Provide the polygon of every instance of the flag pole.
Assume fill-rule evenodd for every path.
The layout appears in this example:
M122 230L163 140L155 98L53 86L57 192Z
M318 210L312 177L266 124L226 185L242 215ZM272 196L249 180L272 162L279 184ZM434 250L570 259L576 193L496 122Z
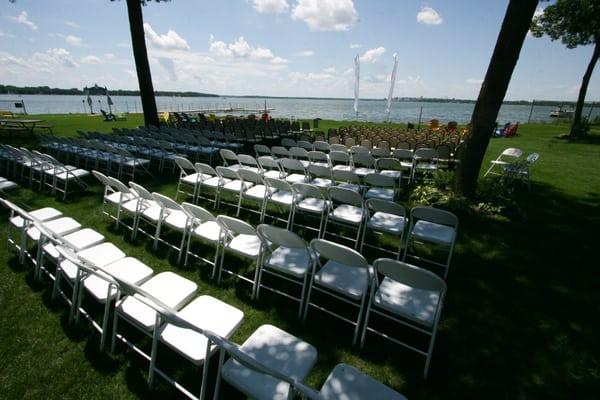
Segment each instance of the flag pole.
M359 54L356 54L355 59L355 76L354 97L354 110L356 114L356 118L358 121L358 110L359 92L360 70L360 58Z
M393 57L394 61L392 73L390 79L390 88L388 93L387 104L387 121L389 124L390 120L391 106L393 97L393 93L396 79L397 66L398 62L397 54L395 53L394 52Z

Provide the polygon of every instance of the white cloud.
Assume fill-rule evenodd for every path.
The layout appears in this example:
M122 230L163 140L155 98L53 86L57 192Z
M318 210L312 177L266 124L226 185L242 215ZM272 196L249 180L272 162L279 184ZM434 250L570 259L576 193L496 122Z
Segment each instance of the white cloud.
M367 50L361 57L360 55L360 61L363 62L369 62L373 63L376 62L379 57L384 54L386 50L385 48L380 46L380 47L375 48Z
M17 36L15 35L10 33L6 33L1 30L0 31L0 37L16 38L15 37Z
M260 13L284 13L288 11L289 7L287 0L252 0L253 8Z
M73 35L67 35L65 38L66 43L72 46L78 47L83 45L83 42L81 38Z
M73 59L70 53L66 49L62 48L52 48L43 53L34 53L32 57L35 61L40 61L43 63L48 62L57 64L69 68L73 68L78 66L76 62Z
M98 64L102 62L102 60L98 57L93 55L89 55L89 56L82 57L80 61L84 64Z
M443 19L439 13L433 8L427 6L423 6L416 16L418 22L429 25L438 25L442 23Z
M81 26L76 23L71 21L65 21L64 23L65 25L73 28L77 29L81 28L79 27Z
M168 30L167 34L161 35L157 34L152 28L150 24L146 23L145 22L144 27L145 34L147 39L152 46L166 50L188 50L189 46L187 42L182 38L173 30Z
M330 74L335 74L337 72L335 67L331 66L333 67L324 68L323 71L324 72Z
M302 57L306 57L313 56L315 52L312 50L300 50L295 53L296 56Z
M360 44L351 43L349 46L351 50L352 49L360 48L363 46Z
M469 78L465 80L468 84L477 85L481 85L483 83L483 79L477 78Z
M352 0L299 0L292 11L292 18L295 20L300 20L305 21L311 31L346 31L358 21L359 17Z
M214 55L220 57L247 58L251 59L268 61L274 64L284 64L288 62L286 59L275 56L270 49L262 47L254 47L247 42L243 36L240 36L235 42L227 44L223 41L216 40L212 34L209 39L209 52Z
M172 81L176 81L177 79L177 75L174 62L173 59L169 58L158 58L158 61L161 66L165 69L168 75L168 79Z
M116 56L112 53L106 53L105 52L104 57L107 61L112 61L116 59Z
M17 23L23 24L27 26L31 29L33 30L37 30L38 26L28 18L28 15L26 11L22 11L18 16L10 16L9 19Z

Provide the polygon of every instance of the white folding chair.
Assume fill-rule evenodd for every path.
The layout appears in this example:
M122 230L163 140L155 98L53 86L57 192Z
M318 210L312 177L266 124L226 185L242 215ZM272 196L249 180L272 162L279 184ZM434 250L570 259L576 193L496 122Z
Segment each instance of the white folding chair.
M180 171L175 199L177 200L179 194L190 196L194 199L196 198L197 191L203 176L201 172L198 171L193 163L186 158L178 156L175 156L175 164L179 167ZM191 193L181 188L187 187L192 189Z
M499 173L493 172L494 168L499 166L501 167L505 167L510 164L518 160L522 155L522 150L518 148L507 148L494 160L490 161L491 165L490 166L484 175L484 177L490 174L497 174L502 175Z
M343 238L354 242L354 248L358 248L360 236L366 213L363 199L361 195L351 190L338 187L332 187L328 189L329 203L329 209L325 217L322 237L326 239L326 234L329 233L334 236ZM340 233L328 231L328 226L333 224L347 228L353 229L357 230L355 238L344 236Z
M221 228L225 233L224 241L221 252L217 278L217 284L221 281L222 270L245 281L253 284L259 269L255 269L255 275L254 279L250 279L244 276L240 273L236 273L223 267L226 253L228 251L257 263L259 263L259 259L261 247L261 241L257 234L256 230L249 224L244 221L220 214L217 218L217 222Z
M365 199L377 199L391 201L395 201L397 194L396 190L397 186L396 182L393 177L377 173L365 175L363 180L367 189L364 195Z
M426 357L426 361L423 373L424 378L427 376L439 321L446 291L446 283L434 273L406 263L394 260L382 258L375 261L373 265L376 271L374 275L369 304L368 303L361 340L361 349L364 345L367 331L372 332L414 351ZM369 325L371 314L376 314L387 318L429 336L429 342L426 351L395 338L388 333L381 332Z
M160 213L156 222L156 229L154 237L153 250L157 250L158 242L159 240L168 245L178 250L178 263L180 262L183 253L187 231L188 231L188 217L181 205L170 198L159 193L154 192L152 195L154 200L160 207ZM160 236L163 225L182 234L182 238L179 247L172 245L165 240L161 240ZM151 219L155 214L151 217L147 214L145 215Z
M360 177L352 170L335 170L334 168L333 173L334 180L337 182L337 187L353 191L357 193L362 195L364 187L362 186Z
M347 149L343 151L334 150L332 144L332 149L329 154L329 158L332 166L333 171L342 170L347 171L351 171L352 167L350 165L350 157L347 151Z
M400 258L404 235L408 221L406 214L405 208L401 205L394 202L377 199L368 199L365 204L367 211L366 221L363 225L363 231L360 249L361 254L364 246L375 248L381 251L388 252L396 256L397 260ZM384 248L380 243L374 244L367 243L367 232L371 232L379 234L386 234L396 237L398 241L398 245L397 250L393 251Z
M188 203L183 203L182 206L187 215L189 220L188 231L188 239L184 264L187 265L189 256L195 257L212 266L212 278L214 278L221 246L224 240L225 234L221 227L216 221L216 217L206 209L196 205ZM192 239L199 239L200 241L209 243L215 246L215 252L212 260L193 253L190 249Z
M239 198L236 216L239 217L240 212L243 200L249 200L256 204L258 208L257 210L251 209L253 208L244 207L245 210L258 213L262 222L266 200L276 189L273 189L266 185L262 177L259 173L248 169L242 168L238 170L238 176L242 179L243 185L239 193Z
M314 255L315 271L312 281L308 288L304 318L306 318L310 305L338 318L354 326L353 345L357 343L367 298L369 285L372 279L372 268L361 254L350 248L336 243L321 239L314 239L309 243ZM317 290L358 309L356 318L351 319L326 308L310 302L311 290Z
M311 165L318 165L330 168L332 167L330 163L329 158L325 152L321 151L313 150L315 151L309 151L308 154L308 159Z
M241 199L241 193L253 186L253 182L244 182L236 170L226 167L217 166L216 170L221 178L221 181L217 189L218 190L217 201L217 209L221 203L237 208ZM223 201L223 193L228 193L235 196L235 203L227 200Z
M123 205L124 210L134 216L134 220L131 239L136 239L138 231L140 231L149 237L154 238L154 233L147 232L140 228L140 221L144 220L153 225L155 229L160 217L161 207L155 200L151 193L142 186L134 182L129 182L129 185L138 196L137 200L135 202L128 202Z
M324 232L323 226L327 212L329 211L330 202L321 189L313 185L304 183L295 183L292 187L294 194L294 205L290 225L290 230L293 230L295 225L299 225L303 228L317 231L318 238L321 238ZM316 216L319 220L318 229L308 225L300 225L295 222L297 212L304 218L311 216Z
M430 148L420 148L414 151L413 164L411 172L411 182L414 181L418 173L429 173L437 171L438 167L438 155L437 150Z
M261 223L263 222L266 216L268 216L275 220L278 220L286 223L286 227L289 228L294 210L294 194L292 186L291 184L284 180L265 177L265 183L269 189L263 208L263 211L261 219ZM273 204L277 208L278 214L283 214L287 209L287 218L282 218L277 215L268 213L268 208L269 204Z
M322 165L314 164L310 164L307 171L309 175L310 179L309 183L318 187L322 189L326 189L335 185L333 174L331 168Z
M248 397L255 399L288 399L292 397L294 387L293 382L303 382L316 362L317 356L317 350L310 344L272 325L261 325L240 347L231 345L226 347L227 351L233 357L223 364L224 358L220 357L219 370L217 377L217 386L215 390L215 398L218 398L219 384L221 377L227 382ZM225 346L225 342L220 345Z
M220 149L219 152L221 157L222 157L224 164L225 167L228 167L235 171L240 168L242 167L239 161L237 154L232 151L233 150L225 149Z
M285 180L291 184L296 183L305 183L307 180L307 173L305 165L301 161L294 159L288 158L284 158L279 160L281 166L286 173Z
M451 212L430 207L414 207L410 213L410 224L407 235L407 243L403 258L403 262L408 257L430 263L444 268L444 279L446 279L454 251L458 227L458 218ZM418 255L411 251L414 243L428 244L436 248L442 247L447 253L444 263Z
M262 255L260 259L260 263L257 267L259 272L254 283L253 298L257 301L262 287L299 302L298 317L302 317L309 280L314 267L309 248L305 241L295 233L284 229L264 224L257 226L257 233L262 242ZM262 282L263 273L270 274L300 286L300 296L296 297L281 290L266 286Z
M219 191L220 186L225 183L226 179L221 177L214 168L207 164L201 163L196 163L195 168L201 175L201 179L199 183L194 202L197 202L200 198L205 200L212 201L216 209L217 206ZM202 191L203 188L207 188L215 194L212 199L205 196Z

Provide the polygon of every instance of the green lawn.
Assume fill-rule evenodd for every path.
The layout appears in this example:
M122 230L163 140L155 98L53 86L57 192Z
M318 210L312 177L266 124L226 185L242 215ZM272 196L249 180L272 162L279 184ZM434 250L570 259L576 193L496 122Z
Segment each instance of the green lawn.
M423 358L373 336L368 337L365 350L359 352L350 346L352 334L349 326L312 309L305 325L296 320L296 304L264 291L258 304L250 300L250 285L228 279L218 287L207 276L207 268L199 264L185 268L175 262L177 256L165 246L153 254L150 240L142 236L133 242L123 230L115 232L110 221L100 214L101 187L97 185L65 202L21 188L15 197L33 209L44 206L56 207L88 227L95 228L130 255L138 258L158 272L172 270L199 283L199 293L212 295L245 311L245 321L233 340L243 342L260 324L272 323L314 344L320 353L317 364L307 382L318 387L336 363L350 363L413 399L477 398L481 399L596 398L600 380L599 290L600 283L596 253L600 223L600 132L598 128L587 142L571 143L554 138L568 129L564 125L522 125L519 138L492 140L484 165L506 147L521 147L525 153L536 151L542 156L533 171L532 194L520 193L518 199L522 212L513 218L461 215L457 250L448 279L448 294L428 379L421 379ZM158 377L155 391L146 388L147 364L121 347L114 356L98 353L98 336L83 322L76 328L67 325L67 309L62 303L52 304L48 284L33 281L30 267L19 266L12 252L0 252L0 398L162 398L178 394ZM72 137L77 129L107 131L114 126L135 126L143 122L139 116L130 115L127 121L106 124L96 117L78 116L44 116L58 134ZM197 388L199 373L164 349L159 358ZM173 196L175 192L175 176L157 176L141 183L153 190ZM6 240L5 212L0 221L0 243ZM323 129L341 124L334 121L320 121ZM234 398L234 392L224 387L223 398ZM225 261L232 266L236 261L230 257Z

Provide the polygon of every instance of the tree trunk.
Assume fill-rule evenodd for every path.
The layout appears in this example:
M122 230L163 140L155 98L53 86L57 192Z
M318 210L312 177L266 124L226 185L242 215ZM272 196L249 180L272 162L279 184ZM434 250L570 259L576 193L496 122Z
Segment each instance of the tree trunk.
M506 14L476 103L474 109L471 121L472 126L470 135L464 144L465 148L457 170L456 187L459 193L470 198L474 196L481 165L501 106L509 84L534 13L539 0L510 0Z
M595 66L599 58L600 54L600 40L596 39L596 42L592 56L585 73L583 77L573 118L570 132L569 137L574 138L580 134L578 127L581 121L582 113L588 86Z
M142 7L140 0L127 0L127 4L133 52L135 61L141 99L143 108L145 125L159 125L157 109L155 100L151 74L148 58L143 23Z

